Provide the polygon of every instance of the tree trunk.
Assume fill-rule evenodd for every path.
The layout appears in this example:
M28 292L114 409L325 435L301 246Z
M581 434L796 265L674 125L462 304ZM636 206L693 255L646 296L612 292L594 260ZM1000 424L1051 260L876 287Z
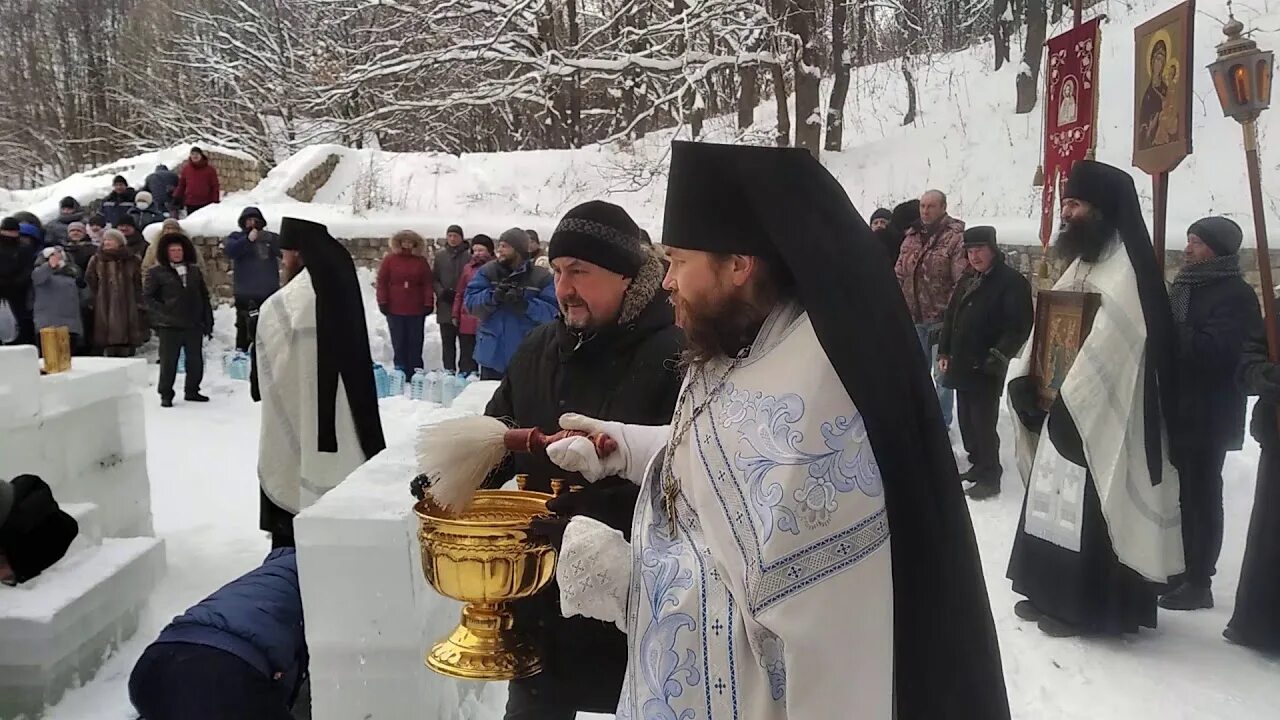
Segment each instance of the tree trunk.
M795 85L795 122L796 145L808 149L815 158L820 156L822 127L821 116L819 112L821 71L819 65L818 51L815 40L817 19L816 0L791 0L791 27L797 38L798 46L793 56Z
M744 65L739 67L739 95L737 109L738 129L744 131L750 128L754 122L754 111L758 104L759 99L758 82L758 65Z
M1013 22L1005 17L1012 18L1010 0L994 0L993 7L993 33L995 53L995 69L998 70L1011 60L1011 39L1013 28Z
M1061 21L1063 16L1063 12L1067 3L1070 0L1048 0L1052 5L1051 19L1053 23L1057 23Z
M833 0L831 15L831 47L832 71L835 79L828 105L825 150L838 151L842 150L844 109L850 81L850 58L846 43L846 30L848 10L847 0Z
M788 147L791 143L791 124L787 102L788 94L784 69L781 63L776 63L771 66L774 87L777 112L777 123L775 139L776 145L780 147Z
M1023 56L1023 65L1016 79L1016 114L1030 114L1036 108L1039 85L1039 77L1044 51L1043 46L1046 39L1047 23L1045 0L1026 0L1026 32Z
M582 147L582 80L576 72L568 83L568 141L571 147ZM564 0L564 11L568 20L568 44L575 52L581 36L579 25L577 21L577 0Z
M915 122L918 107L917 102L917 91L915 81L909 65L909 57L904 56L901 65L902 72L907 86L908 96L908 108L903 120L903 125L909 125Z

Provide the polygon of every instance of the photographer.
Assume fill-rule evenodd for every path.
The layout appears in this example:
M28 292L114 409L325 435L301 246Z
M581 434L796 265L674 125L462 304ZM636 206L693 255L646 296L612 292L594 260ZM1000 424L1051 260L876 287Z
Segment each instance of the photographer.
M496 248L497 258L479 269L465 289L464 304L468 312L480 320L476 341L475 360L481 367L481 379L494 380L502 379L511 358L525 336L537 326L556 318L558 308L551 271L529 262L529 237L524 230L512 228L501 235Z

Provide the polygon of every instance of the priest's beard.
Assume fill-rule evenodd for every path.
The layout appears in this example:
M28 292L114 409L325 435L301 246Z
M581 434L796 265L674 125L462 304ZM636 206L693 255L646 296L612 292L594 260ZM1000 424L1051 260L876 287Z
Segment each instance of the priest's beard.
M714 298L706 298L695 304L683 298L676 299L677 312L681 320L680 324L686 336L686 348L681 355L681 364L688 367L702 365L721 357L734 358L754 341L771 307L761 307L734 293L730 293Z
M1090 263L1097 262L1106 246L1113 240L1116 234L1116 228L1099 213L1093 209L1083 219L1064 220L1054 244L1060 255L1068 264L1077 259Z

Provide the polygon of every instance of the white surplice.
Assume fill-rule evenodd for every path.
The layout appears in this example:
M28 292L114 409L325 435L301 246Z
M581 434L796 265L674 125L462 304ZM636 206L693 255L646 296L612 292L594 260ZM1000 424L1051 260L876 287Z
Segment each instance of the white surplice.
M566 534L559 575L565 615L579 613L617 622L628 633L629 661L617 717L621 720L890 720L893 714L893 602L888 525L880 475L863 422L817 340L807 315L793 304L772 313L755 343L673 451L673 467L680 486L674 535L663 503L664 451L653 459L640 494L629 547L620 534L596 522L575 520ZM689 374L681 401L685 419L704 401L728 366L725 360Z
M318 352L316 336L316 297L309 272L304 270L264 302L260 310L255 342L262 410L258 470L261 489L274 504L292 513L301 512L342 481L366 460L341 378L339 378L335 402L336 453L320 452L318 448Z
M1097 293L1102 297L1093 324L1059 392L1080 431L1089 471L1098 494L1109 537L1120 562L1150 580L1161 583L1184 569L1179 503L1179 475L1168 459L1168 436L1162 432L1162 483L1153 485L1146 457L1145 391L1146 325L1138 292L1136 276L1123 244L1116 240L1105 249L1096 263L1072 262L1053 289ZM1028 486L1025 529L1031 535L1079 553L1084 517L1085 470L1062 457L1052 443L1015 422L1015 442L1019 467ZM1030 374L1030 340L1010 367L1009 380Z

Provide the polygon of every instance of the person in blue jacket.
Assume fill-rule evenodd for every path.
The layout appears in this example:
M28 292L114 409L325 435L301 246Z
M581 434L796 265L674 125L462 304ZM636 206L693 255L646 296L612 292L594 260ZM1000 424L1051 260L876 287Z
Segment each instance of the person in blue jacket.
M246 353L255 338L258 312L262 304L279 289L281 252L279 235L266 230L266 220L258 208L249 206L243 209L238 222L240 230L229 235L224 244L224 253L233 263L233 288L236 312L236 349Z
M513 227L502 234L496 248L496 258L479 269L465 289L464 304L468 312L479 319L474 358L481 370L481 380L501 380L510 360L526 335L536 327L555 318L559 312L551 270L533 264L530 260L530 239L525 230Z
M273 549L261 566L226 585L172 621L138 659L129 680L129 698L144 720L292 720L291 710L307 673L309 658L304 634L303 611L294 548Z

